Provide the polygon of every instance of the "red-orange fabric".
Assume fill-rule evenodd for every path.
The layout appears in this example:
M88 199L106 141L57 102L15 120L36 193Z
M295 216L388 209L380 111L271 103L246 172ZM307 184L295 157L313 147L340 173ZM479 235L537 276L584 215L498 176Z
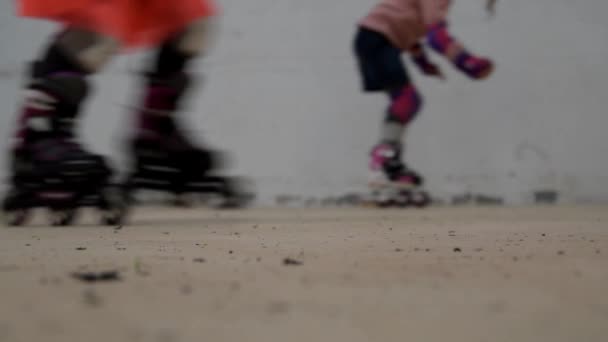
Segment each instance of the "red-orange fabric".
M51 0L18 0L18 6L19 14L26 17L42 18L59 22L67 26L81 28L108 35L118 39L126 47L136 47L156 45L160 43L176 32L195 20L217 14L217 6L210 0Z

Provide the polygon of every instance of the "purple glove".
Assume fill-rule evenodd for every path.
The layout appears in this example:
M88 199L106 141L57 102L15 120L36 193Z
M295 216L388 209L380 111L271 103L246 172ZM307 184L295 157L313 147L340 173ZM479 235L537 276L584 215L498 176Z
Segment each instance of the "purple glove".
M454 63L457 69L458 69L468 76L473 79L478 80L484 79L491 75L494 69L494 66L492 61L486 58L473 56L465 51L463 51L455 58Z
M445 78L441 70L435 63L431 62L428 58L424 57L416 57L412 59L414 62L424 75L435 77L442 79Z

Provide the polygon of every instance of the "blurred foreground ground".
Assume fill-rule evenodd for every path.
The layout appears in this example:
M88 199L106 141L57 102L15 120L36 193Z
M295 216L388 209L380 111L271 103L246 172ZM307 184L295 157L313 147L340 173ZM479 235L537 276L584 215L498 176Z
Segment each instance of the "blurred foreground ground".
M238 211L183 210L151 207L137 209L131 225L118 229L88 225L67 228L31 227L12 228L0 227L0 341L150 341L167 342L190 341L372 341L376 342L395 341L531 341L608 341L608 206L580 207L514 208L437 208L421 211L334 209L260 209ZM72 272L99 272L110 271L107 281L87 282L73 278Z

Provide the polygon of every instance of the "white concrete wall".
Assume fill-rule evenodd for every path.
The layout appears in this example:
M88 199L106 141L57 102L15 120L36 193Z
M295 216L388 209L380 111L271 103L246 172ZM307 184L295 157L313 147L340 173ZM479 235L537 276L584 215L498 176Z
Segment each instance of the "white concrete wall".
M604 19L608 9L607 0L501 0L497 19L489 20L482 10L482 0L456 0L452 17L454 32L474 50L494 57L499 66L495 78L485 83L474 83L449 69L447 84L415 76L428 106L412 127L408 140L408 160L428 176L429 187L435 194L445 197L468 191L501 196L514 204L530 200L530 192L539 188L557 189L565 201L608 201L608 139L604 133L608 128L608 22ZM206 74L206 83L191 104L189 112L194 125L212 144L234 152L233 172L247 174L256 181L263 203L270 203L278 193L321 197L364 188L368 150L376 139L384 105L384 97L361 94L350 47L355 23L375 0L222 0L224 12L217 42L210 56L196 67ZM3 113L0 117L1 149L6 149L12 127L22 62L38 51L53 25L15 18L11 8L13 1L0 0L0 98ZM98 76L98 95L92 102L84 124L85 139L96 149L113 155L120 161L117 139L125 135L126 109L135 77L125 72L137 70L139 56L117 58L104 75Z

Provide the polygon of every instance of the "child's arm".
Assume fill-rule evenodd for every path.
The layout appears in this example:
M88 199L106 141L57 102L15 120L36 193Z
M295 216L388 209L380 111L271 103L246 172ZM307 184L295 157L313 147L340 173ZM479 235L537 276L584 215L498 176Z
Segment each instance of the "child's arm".
M436 51L444 56L453 63L455 67L473 79L483 79L489 76L493 70L493 65L492 61L486 58L476 56L468 52L461 43L450 34L447 23L443 21L432 27L427 34L427 38L430 46Z
M443 80L445 78L441 70L436 64L431 61L426 52L424 46L420 43L415 43L408 51L413 61L416 65L421 71L424 75L437 77Z

